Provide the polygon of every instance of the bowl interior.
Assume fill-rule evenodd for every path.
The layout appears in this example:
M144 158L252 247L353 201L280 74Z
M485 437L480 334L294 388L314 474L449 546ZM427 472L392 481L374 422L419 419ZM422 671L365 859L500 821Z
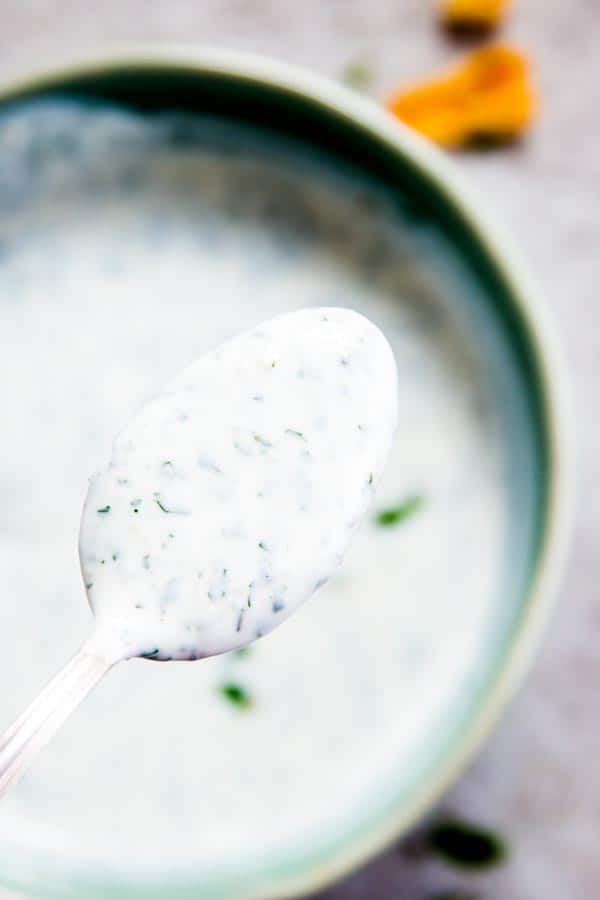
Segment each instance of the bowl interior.
M64 76L5 97L1 126L9 138L23 115L41 115L37 146L27 137L23 186L52 163L48 155L74 152L64 140L65 122L87 134L86 121L105 118L115 108L132 111L151 131L128 148L142 163L132 168L110 160L112 135L85 137L86 167L62 175L59 193L15 197L15 180L0 183L3 237L15 238L14 210L40 215L41 228L85 228L96 210L112 204L121 223L123 209L145 210L138 199L153 178L156 191L181 210L178 228L217 227L255 242L246 261L245 278L257 277L256 294L230 315L206 304L202 338L187 335L161 356L152 380L123 401L122 415L167 377L177 360L288 306L347 303L370 315L390 334L401 366L401 421L397 457L382 488L379 503L391 505L415 492L424 496L423 519L383 535L372 522L350 565L365 596L369 579L361 581L359 558L363 553L384 572L377 589L408 594L412 605L426 605L437 652L454 645L445 674L448 689L427 698L423 631L384 608L371 640L394 628L412 635L415 641L382 646L381 655L419 658L397 695L399 732L410 695L422 689L424 714L410 741L394 745L393 736L374 727L372 743L389 743L361 769L364 778L354 794L337 800L330 811L279 838L265 834L261 852L148 865L145 872L111 860L111 850L80 863L43 845L26 847L0 821L0 879L8 886L42 896L73 897L146 896L249 898L281 895L308 888L359 858L382 837L411 823L431 783L444 771L498 678L528 610L529 596L545 537L550 468L544 395L535 354L511 288L485 243L445 191L414 156L386 143L343 111L274 84L215 71L148 64ZM472 475L470 482L457 481L455 465L438 492L426 482L415 446L403 456L403 442L411 448L411 429L418 435L430 464L442 472L445 440ZM444 411L459 396L456 423L476 422L472 437L460 444ZM264 281L264 271L271 263L287 267L285 300ZM291 622L281 643L268 642L274 667L283 665L293 643ZM124 692L118 683L89 713L110 724L110 707ZM23 798L60 762L61 744L23 789ZM156 164L155 141L166 141L176 168ZM416 377L428 409L417 414L410 404ZM154 325L132 356L156 352ZM333 584L323 606L335 629L336 589ZM442 582L428 580L435 565L451 580L444 600ZM0 284L14 276L10 261L0 262ZM183 158L197 174L197 185L181 176ZM314 634L317 612L306 613L306 634ZM56 130L55 103L63 104L64 124ZM144 667L134 674L139 687L150 678ZM453 552L438 559L435 549L446 542ZM472 633L465 652L459 632ZM381 691L390 710L395 693ZM77 741L76 722L64 741ZM411 569L411 557L420 555L421 565ZM326 266L318 255L322 246L327 250ZM460 596L470 597L470 605L460 606ZM115 428L108 414L102 426ZM466 560L455 568L450 557Z

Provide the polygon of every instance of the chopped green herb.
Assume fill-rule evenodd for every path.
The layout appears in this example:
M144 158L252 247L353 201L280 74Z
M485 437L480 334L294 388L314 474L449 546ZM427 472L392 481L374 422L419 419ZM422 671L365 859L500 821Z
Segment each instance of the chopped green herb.
M254 434L253 437L256 442L263 446L267 448L272 447L272 443L262 436L258 434Z
M267 546L264 542L260 541L262 542L258 542L258 547L264 551L268 552L268 548Z
M143 568L147 569L148 571L150 568L150 556L151 555L147 554L143 556L142 564Z
M169 511L163 504L160 498L160 494L156 493L154 495L154 499L159 508L165 513L169 513Z
M368 480L368 484L371 485L373 484L374 476L373 477L373 472L370 472L369 475Z
M377 524L383 527L394 526L404 521L419 511L423 505L424 501L423 496L414 494L410 496L396 506L381 510L376 515L375 520Z
M348 62L344 68L342 74L342 81L348 86L358 90L366 90L372 85L374 78L372 67L365 59L356 59Z
M484 868L496 865L504 860L507 851L503 840L493 832L474 825L456 820L447 820L434 825L427 836L427 841L430 849L450 863L463 868Z
M305 441L305 437L303 433L294 429L290 428L287 428L286 431L287 434L293 435Z
M232 651L231 656L236 659L240 659L248 657L250 654L250 647L244 646Z
M171 509L165 506L166 505L162 502L160 493L155 492L153 496L155 502L162 512L167 514L182 515L188 515L189 511L184 510L180 509Z
M97 509L98 514L106 514L110 512L111 506L107 504L106 506Z
M137 498L131 501L130 502L130 506L131 506L134 513L138 513L141 505L142 504L142 500L141 498Z
M248 692L243 686L238 683L232 682L225 682L219 686L218 690L224 698L237 707L248 709L252 704L252 700Z
M112 555L112 559L113 561L117 561L119 557L119 556L118 552L114 552Z

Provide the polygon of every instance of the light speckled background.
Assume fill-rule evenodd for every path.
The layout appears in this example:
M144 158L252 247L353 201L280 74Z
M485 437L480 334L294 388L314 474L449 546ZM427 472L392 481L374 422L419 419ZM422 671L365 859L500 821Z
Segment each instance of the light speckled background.
M600 531L600 504L594 484L600 475L600 436L596 408L600 379L600 22L600 0L515 0L515 12L504 34L529 48L535 60L542 99L541 118L530 140L521 147L456 159L459 165L513 233L540 282L558 322L571 367L579 426L580 499L572 553L562 596L543 649L527 685L474 766L445 800L443 808L506 832L512 851L508 863L485 875L461 874L429 860L415 860L403 844L324 895L322 900L424 900L442 889L460 888L486 900L593 900L600 895L600 702L598 697L600 602L597 596L600 566L595 544ZM363 57L371 59L377 73L374 94L383 94L395 84L427 72L459 52L433 26L434 0L106 0L102 5L80 0L3 0L0 9L0 76L23 66L127 40L199 41L280 56L337 78L347 60Z

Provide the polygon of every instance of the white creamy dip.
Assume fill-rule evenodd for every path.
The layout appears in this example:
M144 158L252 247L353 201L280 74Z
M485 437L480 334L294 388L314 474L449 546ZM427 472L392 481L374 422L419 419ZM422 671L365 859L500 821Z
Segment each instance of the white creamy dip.
M487 676L482 648L501 634L509 608L503 577L509 540L524 548L511 553L513 568L527 551L510 487L522 414L512 358L492 340L485 304L452 247L425 214L350 170L242 125L170 115L154 117L57 100L14 110L0 118L0 327L2 342L0 477L1 679L12 688L1 695L0 725L8 725L91 631L74 535L89 475L111 459L111 440L177 373L222 342L276 315L307 307L347 307L364 314L387 336L397 361L399 427L374 505L339 571L289 621L249 648L191 664L152 665L139 659L115 667L0 805L0 868L26 880L31 872L68 895L75 876L168 884L176 877L234 878L238 867L280 864L340 839L389 801L391 782L406 790L431 763ZM351 398L340 393L339 426L353 445L340 454L348 470L311 483L308 449L330 473L326 440L337 446L343 436L282 399L294 367L256 338L255 359L265 362L267 371L252 371L230 408L252 410L237 450L221 431L202 433L202 447L179 441L154 456L134 492L105 472L92 486L82 533L83 568L98 615L118 597L138 616L180 608L188 621L188 584L169 589L181 541L197 540L201 617L213 610L211 594L225 594L219 649L235 645L247 586L263 553L284 560L283 547L295 537L282 511L309 502L320 534L331 528L332 554L342 543L339 522L350 522L368 498L370 471L378 472L369 441L387 399L348 380ZM315 549L315 560L299 558L293 572L275 572L279 587L293 579L295 598L312 588L332 563ZM274 615L275 596L255 582L240 628L245 636ZM177 480L189 472L214 496L192 539L190 498ZM247 462L261 468L252 505L230 476ZM247 529L249 553L241 582L229 561L237 528ZM115 472L138 471L138 459L117 443ZM338 516L328 487L352 483ZM168 656L193 646L187 634L165 643ZM120 595L114 587L121 570L140 590ZM371 363L385 368L388 351L375 332L367 331L380 348ZM324 352L321 344L305 374L307 391ZM332 369L342 390L356 362ZM278 519L260 515L276 487ZM212 516L233 535L214 539ZM210 409L227 428L232 410ZM295 458L297 480L280 483ZM201 365L218 380L210 355ZM222 403L223 386L215 382L214 402ZM293 526L307 540L298 511Z
M122 655L162 659L194 659L225 652L269 633L326 581L340 564L359 520L372 499L392 438L396 420L396 367L385 337L365 318L350 310L319 308L279 316L216 348L184 371L124 429L115 442L109 464L91 479L80 530L80 556L86 588L99 624L122 644Z

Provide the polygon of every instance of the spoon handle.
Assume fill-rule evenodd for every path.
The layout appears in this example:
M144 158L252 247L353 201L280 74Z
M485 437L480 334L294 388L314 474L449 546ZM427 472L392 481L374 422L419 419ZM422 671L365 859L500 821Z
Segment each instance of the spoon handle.
M0 737L0 798L14 780L23 772L33 758L46 744L71 713L112 666L116 660L108 660L99 654L90 640L79 651L47 685L15 722Z

